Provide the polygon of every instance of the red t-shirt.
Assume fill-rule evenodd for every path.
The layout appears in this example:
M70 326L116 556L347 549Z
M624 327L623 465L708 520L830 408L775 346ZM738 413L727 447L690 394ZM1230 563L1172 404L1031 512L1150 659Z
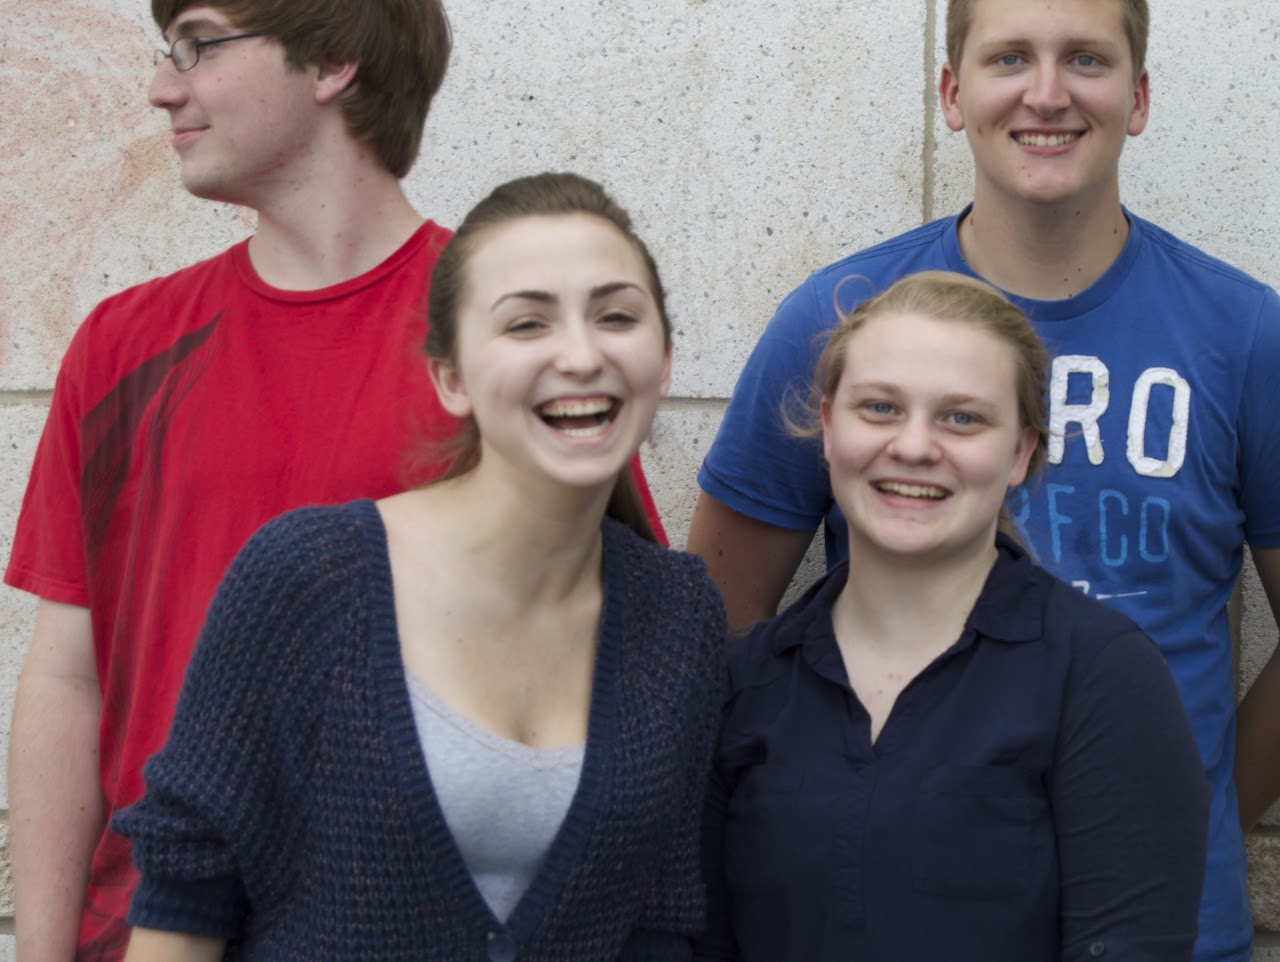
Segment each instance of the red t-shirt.
M5 582L47 599L90 608L103 705L100 739L100 776L107 817L141 797L143 763L164 741L190 653L217 584L240 547L262 522L299 505L384 497L429 479L438 468L425 455L453 426L430 385L424 354L426 289L437 255L451 234L428 221L396 253L370 272L331 288L302 292L275 290L262 282L252 268L244 242L209 260L108 298L81 325L64 359L20 515ZM94 854L80 937L82 961L122 958L129 932L123 922L136 881L126 841L106 828ZM637 472L650 517L662 533L642 476Z

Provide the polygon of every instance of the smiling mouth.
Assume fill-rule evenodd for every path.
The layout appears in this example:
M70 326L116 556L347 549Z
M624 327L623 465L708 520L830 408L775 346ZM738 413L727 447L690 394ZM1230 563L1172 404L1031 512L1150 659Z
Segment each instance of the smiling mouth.
M877 491L886 494L909 498L938 501L948 497L948 492L942 488L926 485L919 485L888 481L884 481L873 484Z
M1076 132L1067 132L1054 134L1030 133L1017 133L1013 135L1015 140L1023 146L1042 147L1055 147L1067 145L1080 139L1083 135Z
M599 397L582 399L559 399L546 402L538 407L537 414L544 422L557 431L573 437L590 437L603 433L615 419L622 403L613 397Z

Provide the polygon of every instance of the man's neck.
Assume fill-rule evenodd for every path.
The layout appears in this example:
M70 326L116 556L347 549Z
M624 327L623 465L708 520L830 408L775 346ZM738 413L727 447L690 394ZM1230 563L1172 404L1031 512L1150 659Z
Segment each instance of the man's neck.
M296 176L293 184L273 185L255 205L259 215L257 229L249 244L249 254L255 270L265 283L284 290L314 290L343 282L373 269L402 246L424 220L407 200L398 179L379 165L362 149L343 155L341 151L327 155L324 162Z
M1034 300L1060 300L1076 296L1100 279L1120 254L1128 238L1129 226L1116 193L1090 206L1079 204L1057 206L1002 203L978 195L971 210L959 226L960 248L970 267L980 276L1005 291Z

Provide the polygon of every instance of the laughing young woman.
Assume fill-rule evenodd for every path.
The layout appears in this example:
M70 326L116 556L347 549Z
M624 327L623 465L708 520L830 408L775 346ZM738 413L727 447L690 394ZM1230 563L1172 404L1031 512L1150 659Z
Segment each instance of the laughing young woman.
M429 366L442 403L465 424L446 480L390 499L293 512L264 527L240 554L216 597L190 670L168 744L148 765L146 798L116 819L143 877L129 918L135 928L128 959L456 960L683 959L702 920L698 827L718 719L715 694L722 687L724 619L719 597L699 560L655 545L626 470L669 384L670 330L656 267L622 211L591 181L563 173L522 179L502 186L472 211L438 261L430 291Z
M903 279L844 319L823 352L814 386L832 492L848 523L850 557L779 618L757 626L730 654L731 685L705 830L712 921L701 957L762 962L832 962L851 959L1040 962L1105 958L1164 961L1191 958L1204 862L1209 797L1193 736L1161 653L1130 621L1036 567L1016 541L999 531L1005 494L1036 471L1044 449L1046 355L1023 314L992 287L955 274L925 273Z

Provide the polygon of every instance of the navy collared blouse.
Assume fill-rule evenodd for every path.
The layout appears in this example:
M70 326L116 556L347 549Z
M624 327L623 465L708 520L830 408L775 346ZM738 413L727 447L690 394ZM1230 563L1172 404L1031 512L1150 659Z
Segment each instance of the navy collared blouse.
M786 612L731 645L731 681L704 832L711 918L698 957L768 962L908 962L1191 959L1205 856L1209 794L1193 735L1159 650L1132 622L1033 565L1019 546L1001 537L999 557L958 641L905 687L873 745L868 715L851 688L833 632L830 610L847 577L847 565L835 569Z

